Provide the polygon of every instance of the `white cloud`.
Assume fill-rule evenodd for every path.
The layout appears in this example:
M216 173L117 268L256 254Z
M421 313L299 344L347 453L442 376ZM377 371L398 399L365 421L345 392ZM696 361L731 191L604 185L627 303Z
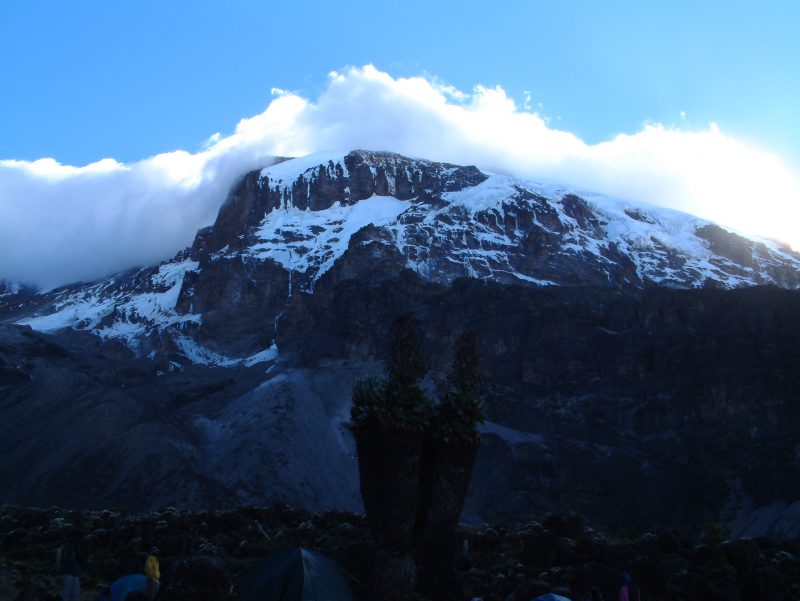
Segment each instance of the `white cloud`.
M296 156L313 152L359 148L391 150L414 156L478 166L487 170L562 181L576 187L680 209L747 232L784 239L800 249L800 177L776 156L725 134L713 124L701 131L683 131L648 123L637 133L590 146L571 133L551 128L542 116L521 108L499 87L476 86L469 95L429 77L395 78L370 66L330 73L328 86L315 101L274 87L272 100L263 113L240 121L232 135L211 135L198 153L172 151L125 166L109 158L83 167L64 166L49 158L36 161L0 161L0 277L48 286L96 278L118 270L163 260L191 243L196 230L212 222L231 185L245 172L262 166L271 155Z

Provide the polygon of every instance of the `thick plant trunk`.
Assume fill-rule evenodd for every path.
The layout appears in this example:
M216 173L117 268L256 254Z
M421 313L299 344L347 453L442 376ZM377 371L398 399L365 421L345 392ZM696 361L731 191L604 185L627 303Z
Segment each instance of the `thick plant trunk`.
M413 553L410 548L402 551L378 547L376 551L373 586L373 590L376 596L375 601L405 601L413 596L416 585L416 577L417 571Z
M382 525L379 520L383 514L382 510L383 500L383 482L385 470L383 469L381 437L377 429L359 429L352 431L356 442L361 496L370 529L377 540L376 533L382 530Z
M477 451L478 445L447 443L440 441L428 441L423 452L423 476L420 495L422 500L418 513L418 522L415 537L418 572L418 590L434 600L457 599L462 597L455 575L454 563L457 546L456 532L465 497L468 489Z
M422 440L421 434L393 431L355 431L358 452L361 493L370 527L376 544L375 593L382 599L401 599L413 592L416 585L416 567L413 555L413 538L419 491L419 469Z

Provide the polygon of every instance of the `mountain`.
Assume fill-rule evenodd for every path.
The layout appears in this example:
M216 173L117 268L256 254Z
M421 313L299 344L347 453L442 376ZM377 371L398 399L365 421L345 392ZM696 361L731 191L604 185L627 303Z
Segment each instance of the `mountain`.
M146 509L175 504L196 507L279 500L320 508L359 509L353 445L347 429L350 384L361 374L379 371L388 325L401 313L420 319L435 373L446 370L451 340L466 327L478 330L489 384L484 442L466 511L477 518L516 519L564 508L582 512L610 527L726 521L743 532L800 533L798 475L798 362L800 255L774 242L752 240L686 214L458 166L379 152L358 151L283 160L243 176L231 191L212 226L199 231L192 246L161 265L41 293L7 282L0 290L0 387L3 413L0 487L9 501L98 507L113 504Z

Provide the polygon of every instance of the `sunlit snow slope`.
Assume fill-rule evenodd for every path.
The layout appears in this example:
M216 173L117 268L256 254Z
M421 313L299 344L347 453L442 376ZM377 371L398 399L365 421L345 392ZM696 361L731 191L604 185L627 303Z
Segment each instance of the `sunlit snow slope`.
M139 354L169 353L176 367L184 363L235 365L275 360L280 356L272 335L294 294L313 294L319 280L347 269L348 276L380 268L387 277L409 268L425 279L447 285L461 276L529 286L606 286L626 288L668 287L675 288L719 287L730 288L767 284L796 289L800 283L800 256L772 241L746 239L721 227L683 213L501 175L484 174L477 169L407 158L392 153L356 151L288 159L244 176L224 204L214 225L199 232L194 245L165 264L86 285L76 285L37 295L8 283L0 291L0 317L47 332L68 328L88 331L106 340L118 339ZM227 342L237 320L259 330L260 334L235 344Z

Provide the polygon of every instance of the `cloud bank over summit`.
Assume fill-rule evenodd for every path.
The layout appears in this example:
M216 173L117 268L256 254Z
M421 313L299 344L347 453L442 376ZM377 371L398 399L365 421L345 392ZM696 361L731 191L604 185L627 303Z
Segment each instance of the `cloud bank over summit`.
M231 186L243 172L264 166L272 155L299 156L315 152L359 148L393 151L412 156L477 166L485 170L565 183L573 187L656 204L688 212L746 232L782 239L800 247L800 177L778 157L723 133L713 124L701 131L684 131L649 123L633 135L624 134L592 146L571 133L554 129L545 118L518 106L502 88L477 86L468 94L425 77L395 78L370 66L331 73L327 86L315 100L274 88L273 98L263 113L240 121L232 135L212 134L198 152L173 151L126 165L108 158L82 167L62 165L51 159L32 161L0 160L0 278L50 287L81 280L87 281L131 267L157 263L190 244L197 229L211 223ZM591 110L591 95L587 94L587 110Z

